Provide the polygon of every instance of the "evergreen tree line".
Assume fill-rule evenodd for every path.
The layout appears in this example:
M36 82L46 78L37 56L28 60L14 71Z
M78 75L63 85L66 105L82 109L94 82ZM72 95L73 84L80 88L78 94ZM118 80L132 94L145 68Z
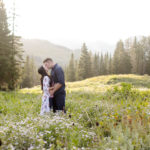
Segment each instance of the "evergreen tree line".
M14 10L12 13L12 20L13 20L11 25L12 29L10 31L10 25L8 24L8 20L6 10L4 6L4 4L2 0L0 0L0 89L3 89L7 88L11 90L13 90L17 87L20 80L21 70L23 58L22 57L23 50L22 49L22 44L20 41L20 37L16 36L15 35L15 15L16 17Z
M21 41L21 37L15 35L15 23L16 15L14 9L11 15L12 15L12 20L13 20L11 24L8 23L8 19L6 11L4 4L2 0L0 0L0 90L15 90L16 88L25 87L31 87L38 84L39 78L37 74L37 70L35 65L34 64L33 58L31 58L27 56L26 60L23 59L23 51L22 47L23 45Z
M121 39L116 45L116 47L113 56L110 56L112 55L108 53L102 54L104 53L98 54L99 53L92 54L92 52L88 50L86 44L84 43L81 49L81 55L79 60L75 60L74 58L74 54L71 55L71 58L69 63L65 68L66 80L69 81L73 81L82 80L87 78L101 75L120 74L137 74L142 75L146 74L150 75L150 37L142 37L138 39L136 37L132 38L127 39L124 43Z
M21 88L27 88L25 87L29 88L40 84L40 77L37 71L37 68L34 62L34 58L32 57L26 56L25 62L24 64L24 68L22 73Z
M74 54L71 55L71 58L69 63L68 66L65 67L65 73L67 82L68 81L74 81L81 80L92 77L96 76L103 75L111 74L112 72L112 59L111 54L107 53L103 55L104 54L99 55L99 53L95 53L94 56L90 50L89 52L85 43L84 43L81 49L81 55L79 60L75 60L74 58Z

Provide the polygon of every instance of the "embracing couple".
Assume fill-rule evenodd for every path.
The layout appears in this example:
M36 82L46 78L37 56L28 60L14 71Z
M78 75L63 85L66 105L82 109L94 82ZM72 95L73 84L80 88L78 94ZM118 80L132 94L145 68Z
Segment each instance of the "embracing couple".
M41 85L43 92L42 101L41 110L40 114L43 115L46 113L50 112L50 111L52 108L54 113L57 112L61 111L65 112L65 99L66 95L65 88L65 80L64 73L63 69L50 58L48 58L43 61L43 65L38 69L38 72L41 76ZM50 69L51 71L51 75L49 75Z

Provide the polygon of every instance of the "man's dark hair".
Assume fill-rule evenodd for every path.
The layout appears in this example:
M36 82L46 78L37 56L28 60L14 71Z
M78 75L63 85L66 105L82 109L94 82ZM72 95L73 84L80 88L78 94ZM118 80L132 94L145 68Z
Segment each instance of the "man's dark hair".
M43 62L44 63L48 61L54 62L53 61L51 58L46 58Z

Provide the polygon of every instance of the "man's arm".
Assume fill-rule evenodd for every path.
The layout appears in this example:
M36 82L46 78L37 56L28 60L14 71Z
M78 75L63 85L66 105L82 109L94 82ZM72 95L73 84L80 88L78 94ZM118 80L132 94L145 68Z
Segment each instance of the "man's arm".
M62 84L60 83L56 83L54 86L54 90L53 88L54 93L59 90L62 86Z
M50 95L54 95L55 92L59 90L62 86L62 84L58 83L56 83L53 88L50 89Z
M54 86L54 88L51 92L50 90L51 95L52 95L62 87L65 81L64 80L64 74L61 68L60 67L57 71L56 69L56 73L58 80L58 84L57 82Z

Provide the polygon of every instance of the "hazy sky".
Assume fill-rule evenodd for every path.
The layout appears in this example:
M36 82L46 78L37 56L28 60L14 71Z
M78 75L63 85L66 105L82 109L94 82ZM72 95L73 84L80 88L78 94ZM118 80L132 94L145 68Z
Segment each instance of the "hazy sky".
M54 42L65 41L103 41L114 44L120 39L124 39L131 36L140 35L150 35L150 0L16 0L17 13L19 16L17 20L17 31L20 36L27 38L35 38L46 39ZM12 7L12 0L4 0L8 9Z

